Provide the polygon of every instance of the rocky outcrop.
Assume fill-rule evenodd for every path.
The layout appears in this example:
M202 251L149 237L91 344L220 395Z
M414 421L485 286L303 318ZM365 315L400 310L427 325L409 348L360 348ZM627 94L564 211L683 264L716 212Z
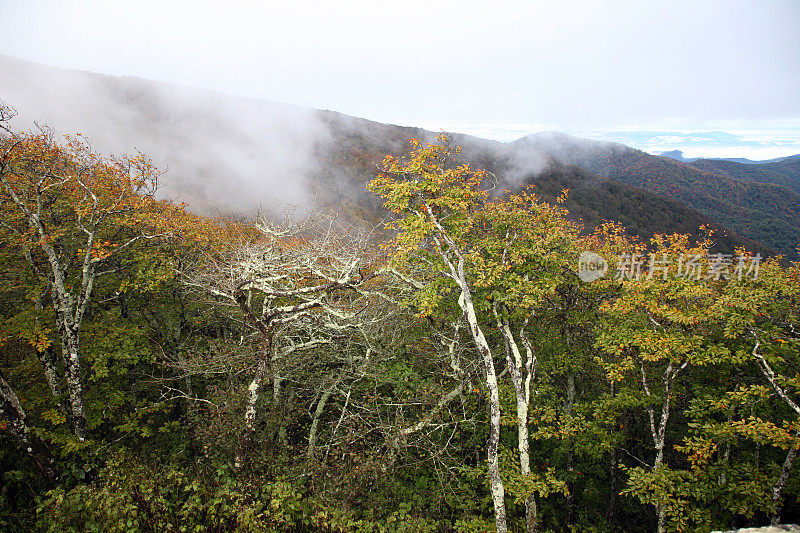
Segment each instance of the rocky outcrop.
M714 533L778 533L795 532L800 533L800 526L792 524L787 524L785 525L767 526L763 527L747 528L735 530L731 530L723 532L719 531L711 532Z

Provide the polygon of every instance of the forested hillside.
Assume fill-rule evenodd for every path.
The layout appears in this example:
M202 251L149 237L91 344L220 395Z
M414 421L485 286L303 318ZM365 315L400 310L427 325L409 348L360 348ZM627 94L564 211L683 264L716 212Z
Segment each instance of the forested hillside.
M751 255L729 256L712 253L713 229L685 228L701 237L657 234L642 244L617 224L599 222L609 204L640 235L658 232L656 224L635 226L641 215L687 208L578 168L548 162L535 177L484 171L492 161L460 138L408 142L399 128L390 152L373 166L370 131L344 133L365 142L324 145L346 165L374 169L357 198L374 198L331 209L304 207L283 218L274 211L257 219L200 216L158 195L160 172L145 155L101 156L84 139L16 128L11 110L0 109L0 321L0 529L12 531L626 531L701 531L800 519L800 485L794 463L799 444L800 265ZM607 275L588 282L578 257L590 250L607 261ZM339 165L326 170L330 183L341 177ZM662 221L683 230L686 218ZM372 204L392 214L381 222ZM514 190L498 191L498 183L516 183Z
M144 151L163 171L159 198L169 197L188 204L193 213L253 216L257 212L347 201L353 210L379 221L385 214L377 198L365 190L384 154L402 151L409 137L432 141L437 133L370 121L334 112L231 96L128 77L117 77L53 68L0 55L0 98L20 112L17 122L29 128L36 119L62 131L79 131L87 135L99 152ZM618 145L581 140L570 136L544 134L508 144L456 134L454 140L465 147L464 160L495 175L493 186L498 194L541 180L542 195L551 197L563 188L573 188L569 210L590 229L603 220L624 221L630 232L646 240L656 232L696 232L699 225L710 224L716 231L717 251L730 252L739 245L767 253L774 250L791 256L800 238L797 196L751 183L747 189L739 179L700 175L694 167L661 163L664 159Z
M742 180L781 186L800 194L800 156L794 156L776 162L764 163L744 164L730 161L710 159L695 160L691 164L699 169Z
M683 202L728 228L790 257L797 258L796 244L800 241L800 193L796 192L796 177L792 159L761 165L746 165L722 162L691 164L653 155L619 144L584 140L557 133L545 133L526 137L511 144L523 153L536 149L560 161L577 165L604 176ZM718 171L732 165L748 173L739 175ZM753 179L757 167L761 179Z
M475 167L484 169L492 174L485 184L494 197L532 185L543 199L554 201L564 188L571 190L566 206L569 210L569 219L582 223L584 233L590 232L605 221L621 222L629 233L646 241L657 233L686 233L698 235L698 227L707 226L715 231L713 251L729 253L742 246L765 255L775 255L774 250L728 229L711 218L679 201L597 174L575 164L560 163L566 158L561 154L538 149L520 154L513 146L463 135L452 135L453 142L463 146L462 159ZM431 132L416 128L405 128L377 123L326 111L323 117L331 136L338 141L320 148L317 160L328 163L316 169L313 188L316 199L338 202L347 201L353 208L367 217L379 218L384 215L379 199L365 189L384 154L403 151L410 137L434 142L436 136Z

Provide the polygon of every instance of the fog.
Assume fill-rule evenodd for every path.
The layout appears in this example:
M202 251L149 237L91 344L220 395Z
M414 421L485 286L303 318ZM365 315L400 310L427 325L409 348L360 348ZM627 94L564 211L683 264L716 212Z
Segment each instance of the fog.
M36 123L49 125L58 134L83 133L90 138L93 148L104 153L131 153L136 149L151 158L163 172L161 195L188 203L197 212L247 212L306 204L310 197L310 183L318 163L318 153L330 143L329 134L318 113L306 108L239 97L231 97L207 91L147 81L136 78L107 76L42 66L0 56L0 98L19 112L13 123L14 129L31 129Z

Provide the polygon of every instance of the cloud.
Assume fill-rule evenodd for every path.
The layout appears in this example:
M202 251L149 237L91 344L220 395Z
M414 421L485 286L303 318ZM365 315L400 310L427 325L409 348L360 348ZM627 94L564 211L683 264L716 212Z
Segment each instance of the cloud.
M794 129L786 128L779 132L769 129L758 129L740 130L735 133L723 131L688 132L664 131L591 131L581 132L582 136L600 140L606 140L625 144L652 153L674 150L681 150L686 157L725 157L746 158L757 160L788 156L800 153L800 119Z
M743 157L756 160L783 157L800 153L800 119L778 121L760 121L754 122L732 121L720 121L713 125L731 127L731 131L710 130L694 131L690 129L696 126L711 126L711 124L700 124L688 122L647 127L642 130L621 129L617 130L566 129L567 133L589 139L620 143L655 154L663 151L680 150L688 157ZM457 132L503 142L511 142L527 135L561 129L551 124L491 124L430 121L422 124L427 129ZM687 128L688 131L680 131L675 128ZM411 124L411 120L404 123Z
M317 167L316 151L330 141L327 128L312 109L252 99L229 97L208 91L158 84L135 78L119 78L45 67L0 56L0 97L20 112L13 125L19 129L31 128L35 122L45 123L60 134L80 132L89 136L96 150L106 153L129 153L135 149L150 157L159 168L165 171L162 194L190 203L196 210L208 213L219 209L240 212L302 204L310 202L309 183Z
M115 74L128 74L230 93L335 110L384 122L441 120L455 122L554 124L558 129L610 129L631 123L636 130L655 120L684 117L694 120L769 119L800 116L800 3L795 0L727 0L651 2L577 0L573 2L501 1L497 3L411 0L397 4L363 0L335 2L176 1L104 2L97 0L0 2L0 51L43 63Z

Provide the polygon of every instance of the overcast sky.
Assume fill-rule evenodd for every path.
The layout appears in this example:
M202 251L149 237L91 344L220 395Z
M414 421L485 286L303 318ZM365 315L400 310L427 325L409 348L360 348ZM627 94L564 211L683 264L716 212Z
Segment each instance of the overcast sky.
M665 129L797 129L800 125L800 0L587 1L395 1L265 2L229 0L223 2L139 0L135 2L0 0L0 53L47 64L113 74L126 74L338 111L382 121L444 127L459 123L496 132L506 129L617 130Z

